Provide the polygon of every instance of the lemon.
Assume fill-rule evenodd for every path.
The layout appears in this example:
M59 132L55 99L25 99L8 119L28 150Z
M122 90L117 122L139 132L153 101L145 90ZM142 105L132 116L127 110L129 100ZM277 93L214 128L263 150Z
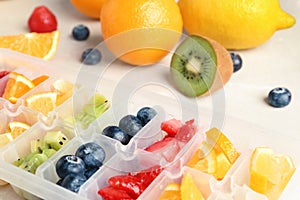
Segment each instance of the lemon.
M280 5L278 0L209 0L211 1L203 0L179 0L178 5L179 5L183 20L183 25L186 31L190 34L199 34L214 39L228 49L247 49L256 47L266 42L273 35L275 31L292 27L295 23L295 18L281 9Z

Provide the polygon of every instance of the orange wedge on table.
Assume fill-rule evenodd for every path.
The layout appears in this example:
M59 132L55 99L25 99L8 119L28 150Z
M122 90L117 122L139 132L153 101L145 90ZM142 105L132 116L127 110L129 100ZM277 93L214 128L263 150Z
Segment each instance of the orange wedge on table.
M47 60L50 60L54 55L56 51L58 45L60 33L58 30L52 32L46 33L34 33L36 32L14 35L8 35L0 36L0 48L5 48L20 52L28 55L33 56Z
M25 103L26 101L26 106L27 106L32 109L36 110L44 114L44 115L48 115L48 113L52 111L56 108L57 94L58 93L52 92L43 92L45 93L40 93L32 95L26 98Z
M11 134L12 138L14 139L20 135L25 131L31 127L29 124L22 122L13 121L8 123L7 132Z
M9 100L13 103L15 103L19 97L20 97L23 95L35 86L35 84L29 79L23 75L15 72L11 72L9 75L9 78L7 83L2 97Z

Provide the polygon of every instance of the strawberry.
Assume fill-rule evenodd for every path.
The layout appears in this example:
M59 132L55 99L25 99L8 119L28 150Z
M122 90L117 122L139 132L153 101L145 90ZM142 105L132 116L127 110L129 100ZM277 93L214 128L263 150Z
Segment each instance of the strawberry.
M172 119L165 121L161 123L161 130L162 130L166 132L168 136L174 137L177 133L180 128L181 128L182 124L180 120L175 119Z
M139 172L134 175L136 177L140 178L142 184L146 186L146 187L150 185L153 180L160 174L163 169L161 166L157 165L154 166L150 168Z
M178 131L175 137L178 140L182 142L187 142L195 135L198 130L197 126L194 123L194 119L190 120L186 122L185 123Z
M169 137L167 136L165 137L161 140L154 143L146 148L144 149L147 151L151 152L155 152L160 150L164 148L174 141L175 140L174 137Z
M117 176L114 176L109 179L108 182L111 187L125 191L128 194L135 199L139 197L146 188L141 182L141 179L137 177L129 175L121 175Z
M31 32L39 32L37 33L51 32L57 30L57 21L55 15L45 6L39 6L35 8L31 14L28 20L28 26Z
M3 70L5 71L0 71L0 79L10 73L8 72L10 71Z
M104 200L133 200L135 199L129 196L125 191L108 186L108 187L103 188L97 192Z

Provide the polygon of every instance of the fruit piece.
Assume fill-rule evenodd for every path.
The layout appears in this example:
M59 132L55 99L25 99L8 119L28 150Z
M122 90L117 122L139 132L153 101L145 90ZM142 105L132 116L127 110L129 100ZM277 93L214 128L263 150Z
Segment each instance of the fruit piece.
M107 0L71 0L72 5L81 13L87 16L92 18L99 19L100 21L100 16L102 7L103 5Z
M129 135L127 134L123 131L117 126L109 126L104 129L103 128L102 134L114 139L118 140L119 141L124 145L127 145L129 143L130 139Z
M199 34L214 39L228 49L243 49L252 48L260 45L267 41L274 33L277 30L288 28L295 24L295 18L285 12L280 8L279 1L262 1L258 0L252 1L234 0L236 1L220 0L216 0L210 1L208 5L206 0L197 0L193 1L189 0L179 0L178 4L182 15L184 27L189 34Z
M9 75L9 77L3 94L2 97L9 100L13 103L15 103L18 98L22 96L30 90L35 87L34 83L26 77L23 75L15 72L11 72Z
M41 153L44 151L42 150L48 149L51 147L42 139L43 140L39 139L35 139L37 140L33 140L30 142L31 150L32 153Z
M46 75L42 75L32 80L32 83L36 86L43 82L49 78L50 77Z
M37 154L33 155L27 162L27 160L23 161L21 165L19 165L20 168L25 170L31 173L35 174L37 168L49 158L46 155L42 154Z
M141 181L146 187L150 185L155 178L163 171L163 169L162 167L158 165L155 165L151 167L136 173L131 173L130 175L138 177Z
M204 198L202 194L195 183L190 173L186 172L182 179L181 186L181 190L180 188L181 194L181 199L184 200L204 200Z
M231 76L233 72L233 67L232 60L228 51L217 42L205 37L196 35L191 35L184 40L176 49L172 57L171 62L171 76L175 85L179 91L188 96L192 96L193 97L202 95L205 93L209 92L211 93L223 87L225 83L227 83Z
M274 107L279 108L287 106L291 101L291 96L292 96L290 91L286 88L282 87L278 87L271 90L268 95L268 101L269 105L273 106Z
M230 55L233 63L234 71L232 72L236 72L240 70L242 66L242 60L241 56L237 53L235 53L231 52Z
M0 134L0 148L3 147L13 140L13 138L11 134L12 133L4 133Z
M86 180L87 180L85 176L81 174L69 174L62 180L63 181L59 184L63 187L67 189L76 193L78 192L82 184L84 184Z
M95 172L96 174L96 171L100 168L89 168L88 170L87 168L84 174L84 175L88 180Z
M86 167L89 168L97 168L101 167L105 159L106 155L106 154L103 148L99 145L93 142L89 142L89 143L84 144L79 147L76 152L75 155L81 158L84 162Z
M145 126L150 120L154 118L157 113L153 108L148 107L144 107L140 109L139 109L136 116L141 120L143 126Z
M55 31L57 30L57 21L55 15L45 6L39 6L35 8L31 14L28 20L28 26L31 32L43 33Z
M217 128L213 128L206 132L206 136L209 141L213 146L214 144L214 148L220 148L220 149L225 155L227 157L231 164L233 164L240 154L236 149L229 139L219 130Z
M3 70L4 71L0 71L0 79L4 77L10 73L9 71Z
M20 135L25 131L31 127L29 124L22 122L13 121L8 123L7 132L11 133L11 134L13 138L14 139Z
M173 137L174 137L182 126L182 122L179 120L173 118L173 119L168 120L161 123L161 130L162 130L166 132L168 136Z
M113 188L115 187L107 186L109 187L105 187L98 191L98 194L105 200L134 200L127 192L119 189Z
M54 32L44 33L35 33L35 32L23 34L13 35L6 35L0 36L0 48L5 48L20 52L28 55L33 56L47 60L50 60L54 55L56 51L58 45L60 33L59 31L52 31Z
M102 54L101 53L98 49L89 48L85 50L82 54L81 58L81 62L82 62L87 65L95 65L100 62L102 58Z
M205 142L203 142L200 147L193 155L189 161L187 165L190 167L194 168L208 174L215 174L217 170L217 157L212 145L209 144Z
M182 20L179 8L174 0L162 0L158 1L146 0L129 1L117 0L112 1L108 1L103 5L101 13L101 25L102 35L109 50L118 58L123 61L132 65L147 65L156 63L166 56L172 49L180 39L182 31Z
M147 151L151 152L155 152L160 150L168 146L176 140L172 137L168 137L168 136L166 137L161 140L154 143L146 148L144 149Z
M190 120L186 122L180 128L177 133L175 137L178 141L184 142L186 143L197 133L198 129L196 125L194 123L194 119Z
M57 175L61 178L65 178L66 176L70 174L79 175L84 175L85 169L85 165L84 161L80 158L74 155L64 155L57 161L56 166L56 171Z
M171 183L167 185L167 186L161 195L160 194L159 200L181 200L181 194L180 189L181 185L176 183Z
M43 92L45 93L34 94L26 98L25 103L28 107L34 110L36 110L44 114L44 115L48 115L49 112L53 111L56 107L56 105L57 93L53 92Z
M142 128L143 126L141 120L136 117L137 116L131 115L127 115L120 119L119 124L119 128L129 135L129 136L133 136L137 134Z
M140 179L135 176L121 175L117 176L114 176L110 178L109 178L108 182L110 186L124 191L132 197L136 199L137 198L139 197L146 188L141 182Z
M48 158L49 158L57 152L56 150L52 149L43 149L42 154L46 155Z
M65 134L60 131L50 131L48 132L47 132L44 138L44 142L50 146L50 148L55 149L57 151L64 145L69 141L69 140Z
M75 26L72 31L72 35L74 39L80 41L87 40L87 39L89 36L90 32L88 27L82 24L78 24L80 25Z
M295 170L295 166L292 160L289 156L285 155L278 154L274 154L274 152L271 148L267 147L257 147L252 154L250 161L250 187L255 191L265 195L270 199L278 199L281 193L284 189Z
M52 85L53 89L53 91L57 93L58 95L62 95L67 93L71 90L72 91L74 87L75 86L71 83L65 80L59 79L55 81L54 81Z
M218 180L222 180L223 179L230 168L231 166L231 164L228 159L223 152L218 152L216 156L217 168L214 174L213 173L214 177Z

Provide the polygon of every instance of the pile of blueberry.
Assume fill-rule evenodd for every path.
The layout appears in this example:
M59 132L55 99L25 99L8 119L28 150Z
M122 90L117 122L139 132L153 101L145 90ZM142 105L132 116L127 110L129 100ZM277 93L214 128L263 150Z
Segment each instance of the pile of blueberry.
M79 147L74 155L64 155L57 161L56 166L56 172L60 179L57 184L69 190L77 193L82 184L98 170L102 165L105 159L106 154L103 148L98 144L93 142L89 142L84 144Z
M136 115L134 115L130 114L123 117L119 122L118 126L114 125L108 126L107 127L103 129L102 134L111 138L115 139L119 141L123 144L125 145L129 143L130 139L140 131L157 113L153 108L149 107L144 107L140 109L139 109Z

